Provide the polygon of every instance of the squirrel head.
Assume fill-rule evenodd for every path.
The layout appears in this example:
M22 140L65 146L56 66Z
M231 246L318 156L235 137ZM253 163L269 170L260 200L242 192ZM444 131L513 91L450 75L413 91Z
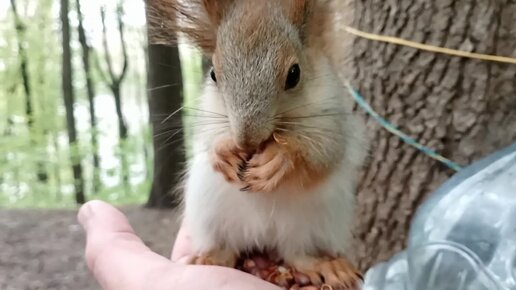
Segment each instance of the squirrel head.
M242 147L252 150L271 138L274 131L274 116L283 108L281 104L290 103L302 92L306 80L313 76L311 62L307 50L323 46L319 37L324 29L326 18L320 1L310 0L270 0L262 1L240 0L204 0L186 1L183 5L175 0L168 0L175 11L174 27L212 59L213 68L207 81L215 85L226 108L232 134L236 142Z

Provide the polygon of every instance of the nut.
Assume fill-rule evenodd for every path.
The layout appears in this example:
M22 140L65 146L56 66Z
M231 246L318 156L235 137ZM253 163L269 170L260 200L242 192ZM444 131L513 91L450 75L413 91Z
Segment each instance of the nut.
M249 258L245 260L243 264L243 270L246 271L250 271L255 268L257 267L255 261Z
M298 272L295 272L294 274L294 278L296 283L301 286L306 286L310 285L310 278L306 275L302 273Z

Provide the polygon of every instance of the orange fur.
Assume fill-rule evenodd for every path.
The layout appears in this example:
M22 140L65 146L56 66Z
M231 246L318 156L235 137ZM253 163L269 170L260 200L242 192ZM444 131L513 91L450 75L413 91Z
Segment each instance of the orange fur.
M211 22L211 23L214 27L218 27L223 19L225 15L227 12L228 7L233 3L233 0L203 0L204 8Z
M149 0L148 5L149 36L152 43L174 44L176 38L174 34L179 33L187 37L192 43L203 51L207 55L212 55L216 47L217 29L234 0Z
M254 154L250 160L246 162L248 154L238 148L232 139L225 139L217 143L212 158L212 165L215 171L221 173L228 182L240 184L247 190L253 192L271 192L281 187L308 190L324 182L331 172L331 167L324 168L313 165L303 157L301 144L294 143L294 141L283 138L280 142L272 140L264 146L263 150ZM244 172L241 171L245 168Z
M322 257L320 258L304 259L294 260L293 265L297 271L305 274L309 277L312 284L321 287L321 289L325 289L325 285L328 289L343 289L341 290L355 289L363 279L359 271L346 259L341 257L337 258ZM324 279L324 283L321 279L322 276Z
M305 24L307 17L310 11L310 5L312 4L312 0L285 0L287 1L282 1L282 3L286 12L287 16L291 22L291 23L300 28Z
M240 169L246 163L247 154L241 150L237 147L233 140L228 138L218 142L215 148L214 153L212 156L212 165L214 170L222 174L227 181L232 183L236 183L240 181L239 175Z
M191 257L190 264L200 265L221 266L228 267L232 268L236 266L237 258L237 254L233 252L225 250L213 250L199 256Z
M248 190L254 192L271 192L281 187L288 187L294 189L308 190L320 184L327 179L331 172L331 167L324 168L316 166L305 159L303 155L303 148L301 144L297 144L287 138L282 138L282 141L272 141L268 143L263 151L255 154L248 163L247 169L244 178L244 183L248 185Z

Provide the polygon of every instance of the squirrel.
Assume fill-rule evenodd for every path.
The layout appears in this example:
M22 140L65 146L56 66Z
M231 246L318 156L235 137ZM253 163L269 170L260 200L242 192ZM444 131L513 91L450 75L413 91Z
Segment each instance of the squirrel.
M324 36L330 25L328 1L320 0L192 0L182 4L176 0L164 0L169 10L175 13L167 25L181 33L212 60L213 67L205 79L205 83L197 109L199 119L194 131L193 154L188 164L184 182L183 218L191 233L193 246L197 254L189 260L191 264L234 267L241 253L257 249L265 251L273 250L288 264L309 277L313 285L328 285L335 289L353 289L362 279L360 273L345 257L354 216L357 173L367 154L364 123L352 113L351 99L344 96L345 89L327 52L328 39Z

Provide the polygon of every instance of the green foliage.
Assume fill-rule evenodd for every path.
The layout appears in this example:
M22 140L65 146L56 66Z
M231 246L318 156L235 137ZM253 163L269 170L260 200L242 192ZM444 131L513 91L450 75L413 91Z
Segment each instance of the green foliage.
M131 62L127 79L123 84L122 92L123 104L129 127L129 136L120 150L118 143L115 108L109 91L103 84L94 64L92 73L97 92L96 103L98 122L99 151L101 162L100 174L102 183L99 192L93 192L93 172L92 155L94 151L89 140L92 133L89 117L84 74L82 67L80 46L78 42L75 11L69 15L71 20L74 75L74 86L76 95L75 116L77 122L79 142L73 149L68 146L64 106L61 89L61 60L60 27L57 2L52 0L17 0L20 16L27 29L22 44L28 51L28 65L34 104L34 132L28 130L20 68L14 19L9 5L5 14L0 11L0 201L0 207L31 207L50 208L75 206L73 180L70 163L70 150L76 160L80 160L85 172L86 199L102 199L118 205L145 203L151 183L152 157L151 132L149 127L144 46L146 28L141 24L127 23L126 39ZM198 54L188 48L181 48L183 75L185 87L185 106L191 106L199 92L199 84L201 80L201 60ZM120 177L120 162L117 154L123 154L129 166L130 191L126 192ZM98 9L84 9L85 19L89 26L88 33L94 32L100 21ZM94 33L90 33L91 41L94 47L93 53L103 61L101 49ZM42 164L48 175L46 183L37 179L38 164ZM120 58L114 57L114 64L119 67ZM107 12L114 13L114 8ZM116 24L109 28L116 29Z

